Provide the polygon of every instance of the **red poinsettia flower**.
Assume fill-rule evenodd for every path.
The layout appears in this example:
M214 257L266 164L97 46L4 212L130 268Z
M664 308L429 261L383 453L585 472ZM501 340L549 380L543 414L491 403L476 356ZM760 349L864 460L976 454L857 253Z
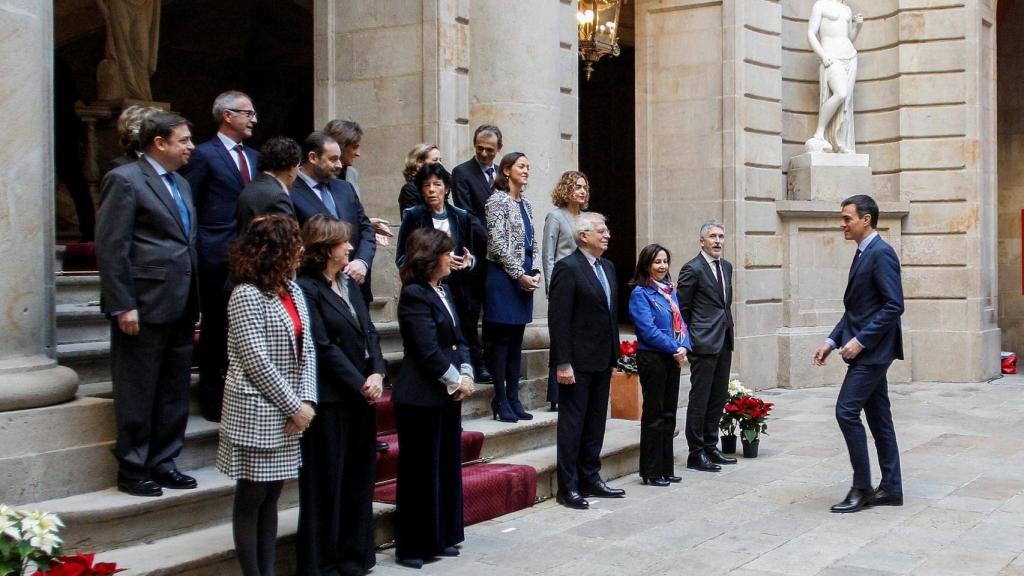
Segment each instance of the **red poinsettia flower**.
M74 556L64 556L57 558L57 563L50 568L45 574L37 571L34 576L107 576L124 570L119 568L113 563L102 562L94 564L95 554L87 554L79 553Z
M620 341L620 355L625 356L630 356L635 355L638 346L636 341Z

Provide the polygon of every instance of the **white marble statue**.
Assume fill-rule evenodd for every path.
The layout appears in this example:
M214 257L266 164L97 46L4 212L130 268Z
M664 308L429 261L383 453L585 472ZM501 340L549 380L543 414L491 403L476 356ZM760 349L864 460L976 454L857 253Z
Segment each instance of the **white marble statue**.
M834 152L848 154L855 153L854 116L854 92L857 70L857 51L853 44L860 31L863 21L862 14L854 14L845 0L815 0L808 25L808 42L820 61L820 106L816 132L805 144L806 152Z
M156 69L159 43L161 0L96 0L106 24L106 43L104 60L97 67L97 90L99 100L121 100L126 98L147 101L152 101L150 78Z

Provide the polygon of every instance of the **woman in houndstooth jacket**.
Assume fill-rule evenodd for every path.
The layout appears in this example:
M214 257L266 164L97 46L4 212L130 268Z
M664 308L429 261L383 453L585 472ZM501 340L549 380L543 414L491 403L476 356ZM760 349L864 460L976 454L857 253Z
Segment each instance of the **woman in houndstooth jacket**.
M217 458L218 469L237 481L233 514L233 528L236 551L244 576L269 576L273 574L277 526L277 502L285 479L297 478L301 460L299 436L310 424L315 414L313 407L317 400L316 375L316 355L306 303L300 287L291 280L300 261L302 245L297 224L293 219L278 215L266 215L254 219L245 235L232 247L230 260L235 286L228 305L228 368Z

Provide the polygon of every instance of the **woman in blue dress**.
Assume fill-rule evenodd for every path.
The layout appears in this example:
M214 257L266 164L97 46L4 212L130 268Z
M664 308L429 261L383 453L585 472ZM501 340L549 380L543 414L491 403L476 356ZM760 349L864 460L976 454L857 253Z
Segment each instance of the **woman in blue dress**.
M524 194L529 178L530 162L524 153L514 152L503 156L493 184L494 192L486 203L487 250L486 293L483 331L487 364L492 375L495 395L491 405L494 418L506 422L532 419L533 415L526 411L519 398L519 384L523 337L526 325L532 321L533 296L541 281L540 271L534 268L534 259L539 250L535 236L533 207Z
M675 429L681 367L692 345L680 312L679 301L669 273L670 252L661 245L651 244L641 250L634 276L630 283L633 287L629 304L629 311L637 336L637 364L643 395L641 423L641 447L639 473L644 483L663 487L681 480L674 473L673 437Z

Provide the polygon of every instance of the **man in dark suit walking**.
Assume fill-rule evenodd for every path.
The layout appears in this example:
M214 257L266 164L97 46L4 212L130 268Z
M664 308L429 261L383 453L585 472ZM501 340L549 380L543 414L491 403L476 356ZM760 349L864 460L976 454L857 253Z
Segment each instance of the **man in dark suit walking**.
M337 178L342 166L340 145L326 133L317 131L310 134L302 144L302 163L291 189L292 202L300 225L317 213L322 213L348 222L353 231L352 243L354 251L344 272L359 285L367 306L373 301L368 282L376 247L375 229L366 214L352 183Z
M182 169L182 174L189 182L195 198L198 217L197 248L200 260L200 286L202 314L201 331L198 347L200 406L203 416L210 421L219 421L227 363L227 305L229 293L226 287L228 275L226 252L229 243L236 237L237 227L236 214L238 198L245 186L255 179L258 154L242 144L251 135L258 120L252 101L245 93L230 90L216 97L213 106L213 117L219 128L215 137L197 146L188 165Z
M474 256L478 262L486 262L487 242L485 205L492 192L492 184L498 169L495 161L502 148L502 133L497 126L485 124L476 129L474 135L474 157L455 167L452 172L453 204L467 211L471 217L475 249ZM485 292L486 266L478 266L471 275L466 292L467 317L472 317L475 325L481 311ZM485 366L483 348L476 329L465 331L470 333L467 341L478 382L489 382L493 379Z
M177 471L174 460L182 449L188 413L193 329L198 314L196 234L196 215L188 182L174 171L188 162L193 149L188 121L175 114L158 111L144 121L139 136L145 154L136 161L109 171L102 181L96 240L97 257L102 287L102 309L111 319L111 362L117 435L113 452L119 463L118 489L139 496L160 496L163 488L195 488L195 480Z
M584 496L624 497L625 490L608 487L599 475L601 464L600 456L605 432L611 372L616 363L618 348L617 292L614 265L601 257L607 249L610 234L603 216L594 212L583 212L575 221L579 248L555 264L549 289L549 328L551 363L556 369L556 377L559 383L560 405L557 427L557 444L558 502L570 508L585 509L590 506Z
M903 500L899 454L887 388L886 372L895 359L903 359L902 336L900 318L904 310L904 303L899 259L893 249L876 232L879 210L877 204L869 195L855 195L843 201L841 223L845 239L855 241L858 246L849 274L844 299L845 312L825 343L813 353L812 363L822 366L832 350L838 347L840 355L849 366L836 403L836 418L845 439L854 473L852 487L843 501L831 507L831 511L839 513L855 512L870 506L902 506ZM872 488L866 434L860 416L863 409L874 439L882 478L877 491Z
M728 396L728 385L734 341L734 325L731 313L732 295L732 265L723 258L725 235L724 225L719 220L709 220L702 225L699 233L700 253L680 269L677 286L681 309L693 346L688 356L691 368L690 380L691 384L686 416L685 433L689 451L687 468L709 472L719 472L722 464L736 464L736 459L724 455L717 447L720 418Z

